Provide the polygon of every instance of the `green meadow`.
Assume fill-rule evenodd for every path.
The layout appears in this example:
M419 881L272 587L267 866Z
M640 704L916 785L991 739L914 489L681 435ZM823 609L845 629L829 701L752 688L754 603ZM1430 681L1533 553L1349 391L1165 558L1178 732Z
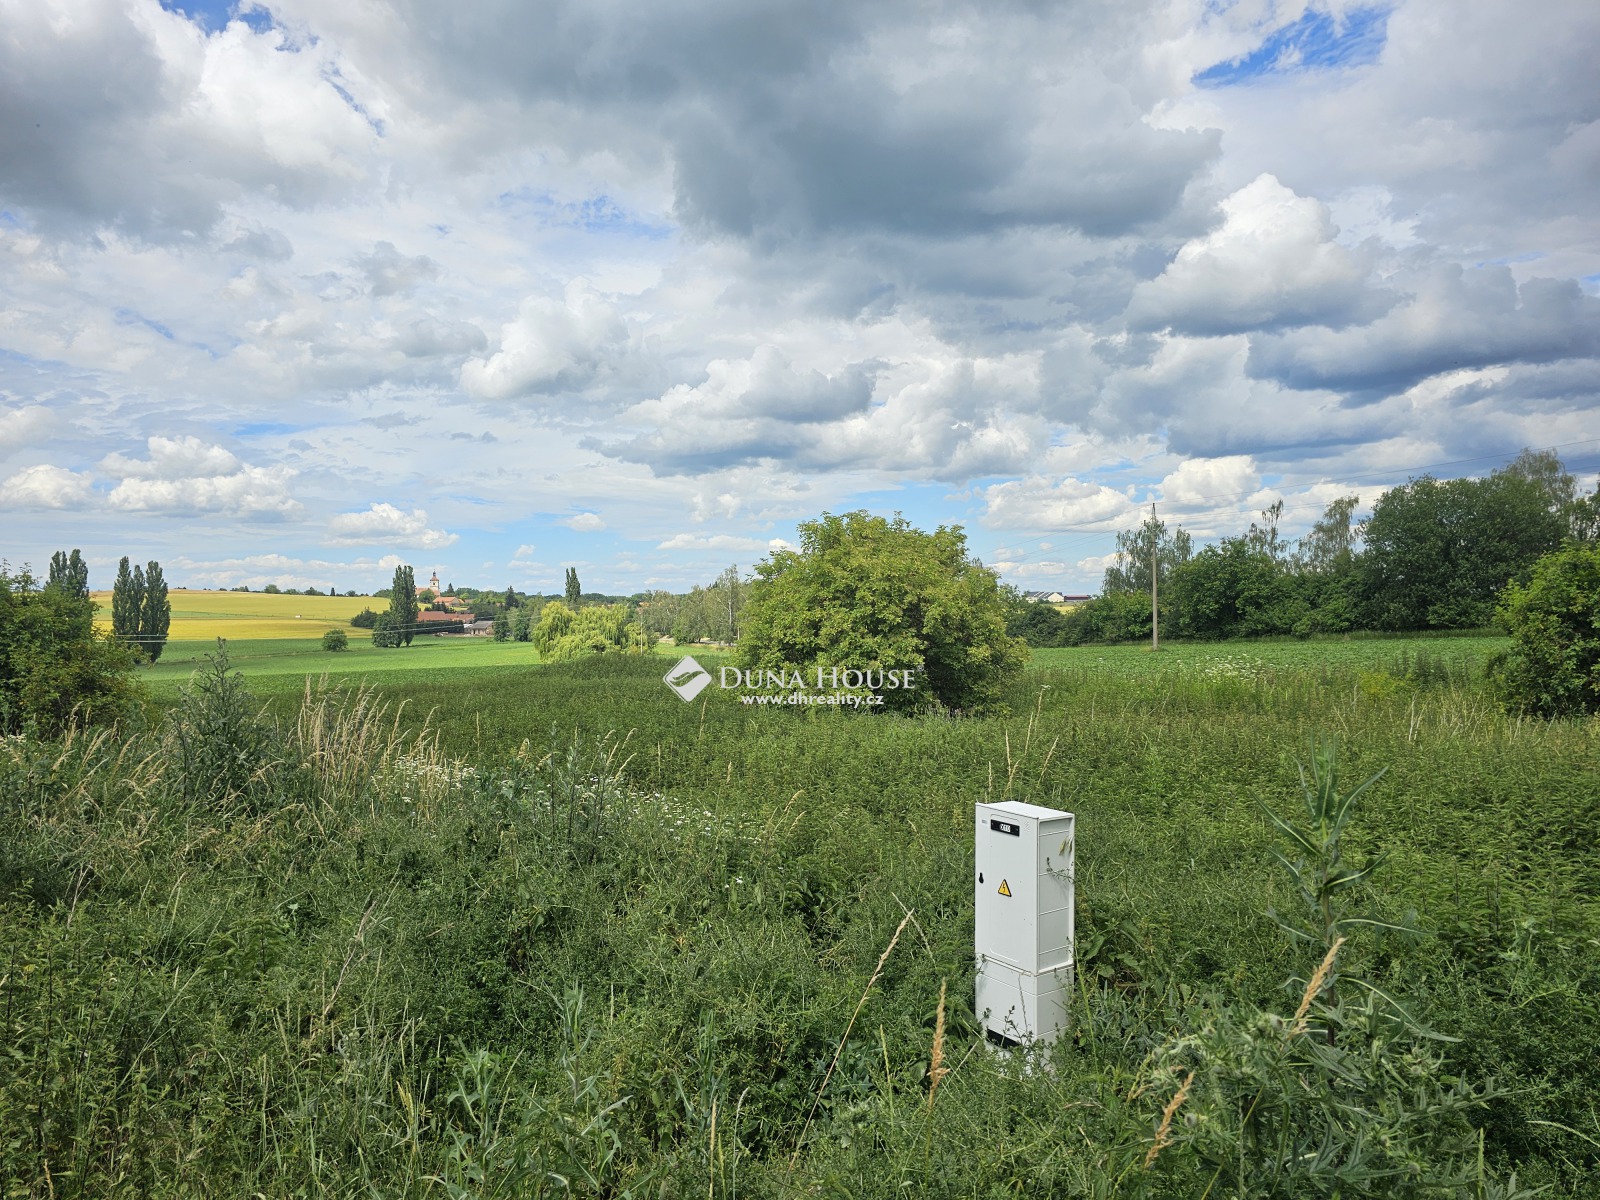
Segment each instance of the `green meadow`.
M479 641L330 655L292 643L229 644L242 677L195 676L176 644L153 671L150 726L130 739L80 738L64 749L7 744L0 991L9 1041L0 1078L0 1173L18 1194L96 1195L435 1196L1512 1196L1588 1197L1600 1166L1600 724L1508 718L1482 686L1492 637L1088 648L1037 652L1002 716L910 718L748 707L714 688L684 704L660 680L676 652L538 666L525 646ZM972 1010L972 803L1008 796L1077 813L1078 965L1071 1031L1034 1053L996 1051L980 1038ZM1341 849L1347 864L1382 863L1339 902L1395 928L1351 927L1322 1000L1306 989L1324 948L1293 940L1272 920L1313 921L1276 851L1297 858L1266 812L1304 822L1302 775L1317 738L1336 739L1344 789L1384 772L1356 803Z

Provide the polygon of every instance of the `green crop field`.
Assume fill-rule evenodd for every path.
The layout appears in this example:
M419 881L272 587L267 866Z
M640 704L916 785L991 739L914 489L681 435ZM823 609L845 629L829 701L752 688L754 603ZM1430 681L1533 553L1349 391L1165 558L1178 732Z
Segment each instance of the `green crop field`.
M1039 651L1001 716L907 718L744 706L713 688L684 704L660 680L670 654L534 666L527 647L480 642L334 655L289 646L238 659L247 698L162 660L150 730L125 745L85 739L47 759L14 742L0 753L7 793L0 982L9 1041L0 1082L0 1177L57 1178L57 1194L791 1196L1333 1196L1271 1182L1316 1168L1353 1195L1507 1197L1510 1176L1553 1197L1589 1197L1600 1165L1600 722L1530 722L1501 713L1481 681L1498 639L1441 637ZM1004 796L1055 805L1078 814L1078 967L1070 1033L1033 1059L984 1049L972 1011L972 803ZM1342 850L1350 864L1386 857L1348 903L1403 930L1352 928L1334 967L1339 1006L1310 1005L1315 1038L1296 1034L1293 1016L1323 948L1293 942L1267 914L1308 921L1266 809L1293 821L1314 737L1335 737L1346 787L1384 771L1356 807ZM393 670L317 683L322 660L395 662ZM1312 1147L1307 1158L1275 1158L1278 1142Z

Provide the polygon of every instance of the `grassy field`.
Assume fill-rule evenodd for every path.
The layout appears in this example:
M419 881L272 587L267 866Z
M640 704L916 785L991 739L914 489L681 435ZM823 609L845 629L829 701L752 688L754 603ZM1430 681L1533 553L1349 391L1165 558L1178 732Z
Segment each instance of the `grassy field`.
M251 698L156 681L170 723L121 744L1 748L0 981L9 1055L0 1066L0 1174L18 1195L747 1196L1505 1196L1508 1177L1579 1200L1599 1171L1600 725L1507 718L1481 687L1492 638L1073 649L1038 653L1003 716L913 719L746 707L712 690L686 705L661 683L664 656L541 666L465 662L372 675L384 698L306 696L306 674L241 660ZM1008 795L1077 812L1079 968L1072 1030L1042 1062L984 1051L972 1016L971 805ZM1352 930L1309 1040L1285 1033L1322 948L1292 943L1265 913L1304 917L1264 806L1293 819L1313 736L1337 736L1347 786L1383 769L1349 826L1346 862L1388 857L1351 905L1415 931ZM1192 1081L1164 1139L1157 1132L1185 1077ZM935 1044L949 1075L930 1092Z

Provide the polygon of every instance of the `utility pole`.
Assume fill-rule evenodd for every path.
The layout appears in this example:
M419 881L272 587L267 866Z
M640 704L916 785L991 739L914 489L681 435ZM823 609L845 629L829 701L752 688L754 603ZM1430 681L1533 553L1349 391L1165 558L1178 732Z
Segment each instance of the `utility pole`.
M1159 650L1158 579L1159 568L1158 549L1159 541L1156 528L1156 504L1152 501L1151 531L1152 535L1151 556L1151 595L1152 637L1151 648L1153 652Z

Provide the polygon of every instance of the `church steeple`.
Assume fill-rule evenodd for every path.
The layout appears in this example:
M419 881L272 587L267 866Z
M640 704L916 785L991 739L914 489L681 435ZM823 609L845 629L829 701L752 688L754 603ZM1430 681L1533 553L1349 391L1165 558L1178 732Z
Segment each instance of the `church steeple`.
M439 577L436 570L431 575L429 586L436 596L441 594L440 583Z

